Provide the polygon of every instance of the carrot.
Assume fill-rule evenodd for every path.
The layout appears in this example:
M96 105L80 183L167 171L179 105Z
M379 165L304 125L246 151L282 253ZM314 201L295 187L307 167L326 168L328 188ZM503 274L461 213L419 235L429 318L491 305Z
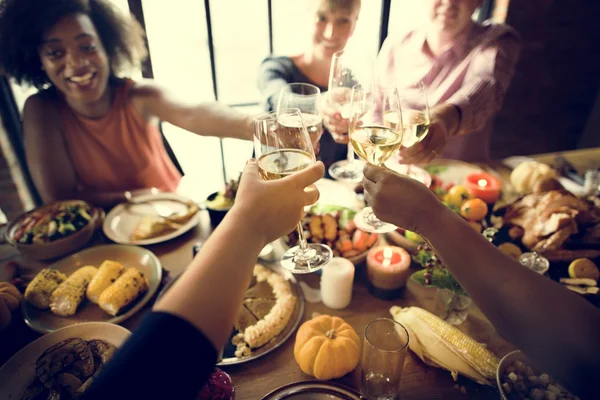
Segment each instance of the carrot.
M367 242L367 248L371 248L377 241L379 237L377 233L372 233L369 238Z
M361 252L367 249L367 245L369 238L370 234L359 229L357 229L354 233L352 242L353 244L353 248L361 251Z
M340 246L339 247L340 251L344 252L352 249L353 247L352 241L348 238L343 240L338 241L338 242Z

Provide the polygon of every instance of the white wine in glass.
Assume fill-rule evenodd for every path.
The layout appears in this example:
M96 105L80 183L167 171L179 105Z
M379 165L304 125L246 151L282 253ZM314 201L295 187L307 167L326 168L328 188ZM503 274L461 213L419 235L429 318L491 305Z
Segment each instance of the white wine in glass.
M313 165L316 160L309 136L299 109L281 109L276 112L264 113L254 118L255 127L254 138L255 152L261 177L266 180L280 179L300 171ZM297 227L299 239L299 244L286 251L281 260L281 266L294 273L301 274L317 271L330 261L333 255L331 250L328 246L321 244L309 244L306 240L301 221Z
M304 124L307 130L313 146L317 144L323 132L323 118L319 114L317 108L321 93L320 89L314 85L306 83L291 83L284 86L280 91L278 98L278 102L276 111L291 109L296 108L300 111Z
M327 95L329 104L339 111L343 119L350 119L351 113L351 107L352 87L358 84L367 87L374 84L373 73L373 62L361 57L355 60L350 57L346 51L335 52L332 58ZM329 173L331 177L339 181L358 182L362 181L364 162L360 160L355 160L353 147L349 142L348 147L347 159L335 162L329 168Z
M398 151L402 144L403 136L403 117L396 87L387 89L366 89L358 85L353 88L349 135L351 144L358 155L368 163L381 166L394 154ZM384 233L396 230L396 226L379 220L375 215L371 207L367 207L356 214L354 220L358 228L368 232Z

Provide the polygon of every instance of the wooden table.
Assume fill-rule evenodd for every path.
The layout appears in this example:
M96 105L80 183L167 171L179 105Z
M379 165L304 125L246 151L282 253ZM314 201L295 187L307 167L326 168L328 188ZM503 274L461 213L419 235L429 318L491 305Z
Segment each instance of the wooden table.
M290 338L286 343L269 355L249 363L225 368L235 383L237 400L256 400L273 390L288 383L311 379L298 368L293 356L294 339ZM310 319L314 313L328 314L340 316L353 326L362 340L364 329L368 322L379 317L390 317L389 308L393 305L407 306L416 305L429 310L434 310L435 289L426 289L410 282L403 296L395 301L383 301L368 293L364 266L358 266L352 302L347 309L339 311L328 310L323 304L306 304L303 321ZM459 378L458 386L452 379L449 372L426 366L410 352L404 367L400 394L402 399L434 399L499 398L496 389L478 385L465 378ZM199 227L178 238L163 244L147 247L158 256L163 266L173 277L183 272L192 258L192 245L209 237L210 229L207 215L203 215L203 220ZM476 307L472 306L468 319L458 328L489 347L496 355L502 356L513 349L512 345L504 340ZM0 364L38 335L26 328L19 315L15 315L12 325L5 331L0 333ZM569 152L563 154L575 167L582 170L600 167L600 148L588 150ZM359 367L354 372L336 381L358 389L360 380ZM319 286L319 274L297 277L315 288ZM141 319L142 312L122 324L133 331ZM17 260L33 270L41 268L46 264L21 259L17 255ZM551 163L556 154L533 156L543 162ZM6 246L0 246L0 259L7 257L12 249ZM507 171L497 164L492 165L505 177ZM464 386L467 396L460 391L460 386Z

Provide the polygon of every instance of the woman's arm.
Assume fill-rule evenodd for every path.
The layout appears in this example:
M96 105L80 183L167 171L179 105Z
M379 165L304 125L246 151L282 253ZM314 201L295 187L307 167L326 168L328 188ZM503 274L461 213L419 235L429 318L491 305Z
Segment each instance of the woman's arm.
M224 138L233 138L247 140L252 140L253 124L252 117L236 111L232 108L216 102L204 103L186 103L169 91L152 80L143 80L135 83L131 93L131 99L138 112L147 120L156 117L162 121L167 122L194 133L205 136L214 136Z
M291 231L304 214L303 207L318 201L318 190L304 190L323 176L324 168L322 163L282 179L273 181L264 181L259 177L258 166L254 160L246 165L234 206L210 237L185 272L155 305L154 310L121 348L84 395L86 399L108 398L113 399L191 399L203 386L216 361L218 349L222 349L230 336L234 321L249 283L258 254L264 245Z
M290 81L291 77L288 69L281 61L281 59L271 57L264 60L261 64L258 77L258 86L261 96L261 100L265 105L266 110L275 111L277 106L278 96L282 88L286 86Z
M266 244L292 231L303 214L303 207L314 203L318 198L318 192L314 190L305 192L304 188L314 183L323 176L324 170L322 163L277 181L264 181L259 178L257 162L250 162L244 171L234 207L203 247L207 251L201 251L184 275L155 307L155 310L175 314L190 322L205 334L218 350L223 347L228 338L245 291L249 284L254 266L259 252ZM204 304L211 304L211 307L200 307Z
M366 199L380 218L409 230L416 231L428 240L447 268L467 292L501 335L521 349L542 368L581 396L597 394L595 378L600 372L600 339L600 312L588 302L555 282L530 270L497 249L467 223L438 200L433 193L416 181L396 174L391 171L372 166L366 166L364 182Z

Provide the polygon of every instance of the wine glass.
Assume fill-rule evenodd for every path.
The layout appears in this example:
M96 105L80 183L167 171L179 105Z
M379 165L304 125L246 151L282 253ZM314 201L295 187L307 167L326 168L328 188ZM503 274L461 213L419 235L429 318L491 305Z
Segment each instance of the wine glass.
M329 104L339 111L343 119L349 119L350 115L350 105L353 86L360 84L366 87L373 84L373 67L372 63L366 62L361 57L361 62L356 62L352 63L348 53L344 51L339 51L334 54L332 58L327 94ZM362 181L364 162L355 158L353 148L349 142L348 147L347 159L335 162L330 166L329 171L330 176L337 180L351 182L358 182ZM360 66L364 67L362 70Z
M301 112L297 109L281 109L277 112L271 112L262 114L254 118L254 146L260 172L262 178L268 180L280 179L313 165L316 159ZM328 246L321 244L308 244L305 238L301 220L298 224L297 229L300 244L286 251L281 260L282 266L294 273L301 274L313 272L320 269L332 259L332 251Z
M397 88L379 88L365 89L359 85L353 87L349 131L350 142L359 157L369 163L383 167L385 162L398 151L402 143L403 133L402 114ZM375 215L371 207L367 207L356 214L354 221L359 229L369 232L384 233L396 230L396 226L379 220Z
M421 142L428 134L430 125L430 113L425 85L421 81L417 85L411 86L404 89L399 93L402 117L403 131L402 148L410 148ZM411 165L408 164L407 175L410 175ZM389 124L398 122L390 120Z
M277 107L276 111L295 108L299 110L311 140L313 147L317 146L323 131L323 118L318 113L317 108L321 93L320 89L314 85L306 83L290 83L281 88L279 95Z

